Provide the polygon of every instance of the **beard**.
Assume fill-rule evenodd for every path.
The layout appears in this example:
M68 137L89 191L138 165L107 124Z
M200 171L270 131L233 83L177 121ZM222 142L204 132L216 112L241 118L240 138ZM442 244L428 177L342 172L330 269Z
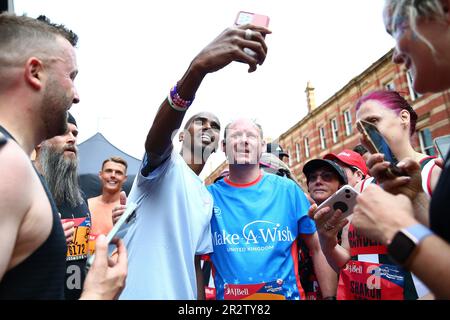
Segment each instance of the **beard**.
M41 117L46 133L45 139L49 139L59 135L63 135L67 129L67 125L68 109L71 105L71 100L63 91L58 83L52 77L49 82L43 97Z
M77 157L70 157L66 158L64 155L64 149L68 146L66 145L60 151L45 142L41 145L41 152L38 159L41 169L41 173L44 177L46 181L57 206L67 203L72 207L76 207L84 202L78 182L77 166L78 168L78 161Z

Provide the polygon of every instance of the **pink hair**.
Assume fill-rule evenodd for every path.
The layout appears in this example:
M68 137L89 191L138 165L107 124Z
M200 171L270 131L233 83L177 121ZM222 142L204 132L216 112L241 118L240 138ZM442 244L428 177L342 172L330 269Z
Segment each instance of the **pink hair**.
M418 116L411 106L399 93L395 91L383 90L377 90L369 93L363 96L357 101L356 106L356 112L358 112L362 104L366 102L371 100L376 101L383 105L386 108L395 111L397 115L403 110L407 110L410 115L410 136L412 136L415 132L417 120Z

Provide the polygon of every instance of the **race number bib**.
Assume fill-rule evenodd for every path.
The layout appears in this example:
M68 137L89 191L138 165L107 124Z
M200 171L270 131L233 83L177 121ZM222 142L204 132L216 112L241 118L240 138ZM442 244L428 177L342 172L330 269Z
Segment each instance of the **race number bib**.
M399 267L392 265L385 265L374 263L356 261L350 260L340 273L337 296L338 300L404 300L404 272Z
M91 227L90 220L87 216L82 218L66 219L62 219L63 224L65 222L74 221L74 230L73 240L67 244L67 254L66 261L72 261L79 260L87 258L88 250L89 239L90 225Z

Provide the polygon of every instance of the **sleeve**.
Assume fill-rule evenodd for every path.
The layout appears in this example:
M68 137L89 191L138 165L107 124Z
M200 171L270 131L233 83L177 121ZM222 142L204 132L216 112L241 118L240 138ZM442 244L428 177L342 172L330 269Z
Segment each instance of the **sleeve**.
M295 189L296 201L295 200L296 206L296 211L298 215L298 234L312 234L316 232L316 228L315 223L308 215L308 211L310 206L310 204L304 193L298 186L294 185Z
M157 183L162 176L164 176L169 169L174 166L176 160L178 155L173 151L167 159L162 162L159 166L152 171L146 176L142 175L145 171L149 164L149 157L148 152L144 155L139 172L136 178L138 187L142 187L145 183L145 185L149 185Z

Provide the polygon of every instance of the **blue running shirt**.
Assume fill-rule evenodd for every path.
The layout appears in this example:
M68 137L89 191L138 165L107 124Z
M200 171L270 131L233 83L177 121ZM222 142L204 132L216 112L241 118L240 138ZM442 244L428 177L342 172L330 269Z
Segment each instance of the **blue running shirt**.
M211 227L214 251L211 257L214 267L214 279L218 299L305 299L300 283L297 270L298 258L296 239L299 234L313 234L316 230L314 222L306 215L310 205L302 190L291 180L270 174L265 173L252 184L241 186L234 185L226 178L208 187L214 199L213 216L211 222Z

